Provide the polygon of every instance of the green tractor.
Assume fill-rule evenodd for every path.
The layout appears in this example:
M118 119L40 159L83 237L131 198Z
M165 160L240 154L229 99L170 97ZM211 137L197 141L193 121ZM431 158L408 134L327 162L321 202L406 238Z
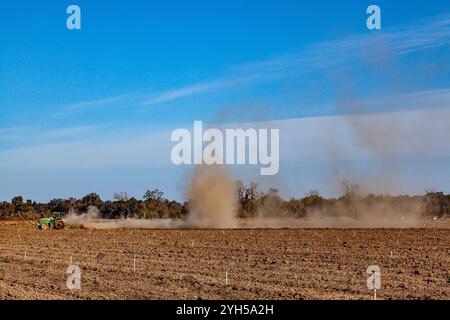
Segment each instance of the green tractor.
M64 223L62 219L62 213L60 212L52 212L51 216L42 218L38 220L37 225L38 228L42 230L48 229L50 228L59 230L64 228Z

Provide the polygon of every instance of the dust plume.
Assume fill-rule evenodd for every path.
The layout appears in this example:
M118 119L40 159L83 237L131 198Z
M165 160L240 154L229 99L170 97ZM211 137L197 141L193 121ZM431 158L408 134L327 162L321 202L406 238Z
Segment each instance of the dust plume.
M164 219L143 219L131 218L109 219L101 218L99 208L90 205L87 212L79 214L71 208L63 220L66 226L70 228L104 229L173 229L186 228L187 226L186 221L182 220Z
M415 228L422 227L424 220L421 219L424 209L424 204L422 200L414 200L400 201L397 204L390 199L382 199L383 196L378 196L377 201L372 201L366 197L353 200L351 203L345 203L338 201L330 208L324 208L312 210L307 214L308 226L316 228L397 228Z
M94 206L90 206L89 205L87 213L78 214L74 209L70 209L68 213L64 218L63 221L66 226L71 227L82 227L91 222L97 221L99 218L99 213L100 213L98 208Z
M185 222L190 226L217 228L231 228L236 227L236 207L237 203L235 190L235 186L225 169L217 165L201 165L196 167L192 177L191 183L187 195L189 202L189 214Z
M141 228L156 229L204 228L233 228L237 227L236 214L236 207L237 203L234 183L229 177L228 172L223 168L217 165L199 165L195 169L190 179L186 193L189 200L189 213L184 220L164 219L153 219L149 220L145 219L128 218L118 219L101 219L98 208L94 207L89 207L86 213L79 214L74 210L70 210L68 214L64 219L65 224L69 227L80 227L96 229Z

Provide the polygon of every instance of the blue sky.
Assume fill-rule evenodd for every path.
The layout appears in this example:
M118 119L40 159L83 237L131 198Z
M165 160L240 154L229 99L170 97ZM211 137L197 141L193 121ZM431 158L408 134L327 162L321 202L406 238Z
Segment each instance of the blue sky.
M447 111L450 107L450 4L445 1L347 1L340 3L333 1L170 1L117 1L2 1L0 7L0 200L8 199L17 194L43 201L56 197L80 196L89 192L96 192L109 199L114 191L126 191L139 198L147 188L161 188L172 198L182 199L189 169L170 165L170 132L179 127L191 128L194 120L223 123L277 121L281 128L289 121L298 121L298 125L286 130L287 135L317 136L312 130L323 131L322 124L304 132L304 119L338 117L345 115L404 112L402 119L414 119L397 127L404 132L424 121L430 112L445 126ZM282 154L281 161L285 163L278 178L260 182L265 186L276 184L286 196L299 196L313 188L322 190L327 195L336 195L335 179L351 177L365 184L365 171L377 177L394 163L398 177L392 192L420 193L426 188L435 188L450 192L450 150L438 140L450 138L450 132L439 125L421 128L431 132L433 151L428 154L419 153L423 146L412 145L402 154L394 154L369 146L373 159L359 159L361 145L352 147L354 158L334 160L327 149L321 154L323 161L307 160L303 152ZM374 2L381 7L382 29L371 31L366 28L366 8ZM66 27L66 9L72 3L81 7L82 30L69 31ZM238 169L233 173L246 179L262 179L252 175L252 168ZM354 143L340 135L332 149L342 149ZM333 137L315 137L317 143L326 145ZM411 181L411 174L423 174L419 181ZM427 112L419 121L415 115L418 110ZM369 180L367 189L379 191ZM411 143L410 135L399 143ZM328 172L340 171L338 178Z

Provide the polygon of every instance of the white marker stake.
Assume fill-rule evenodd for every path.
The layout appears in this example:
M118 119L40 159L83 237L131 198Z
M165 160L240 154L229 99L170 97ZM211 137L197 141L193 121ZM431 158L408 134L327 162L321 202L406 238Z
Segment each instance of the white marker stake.
M374 300L376 300L376 290L381 288L381 271L379 267L380 266L372 265L367 268L366 273L370 274L369 278L367 280L367 288L370 290L374 290Z
M134 256L133 263L133 270L136 271L136 256Z
M242 242L241 245L241 249L244 250L244 246Z
M228 287L228 270L226 270L226 275L225 273L226 277L226 284Z
M27 251L25 251L24 254L24 258L26 261L27 257Z
M390 255L392 259L393 256L393 251L391 249Z

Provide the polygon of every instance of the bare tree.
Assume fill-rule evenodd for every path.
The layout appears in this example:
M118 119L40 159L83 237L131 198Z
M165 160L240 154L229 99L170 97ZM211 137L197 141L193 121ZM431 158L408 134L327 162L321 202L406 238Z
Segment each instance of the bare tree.
M356 206L361 197L361 193L359 185L348 180L344 180L343 182L342 180L343 199L345 204L349 207L351 212L351 216L356 219L358 216L358 214Z
M113 198L114 200L119 201L128 201L129 199L129 197L127 193L125 192L116 192L115 194L114 192Z

